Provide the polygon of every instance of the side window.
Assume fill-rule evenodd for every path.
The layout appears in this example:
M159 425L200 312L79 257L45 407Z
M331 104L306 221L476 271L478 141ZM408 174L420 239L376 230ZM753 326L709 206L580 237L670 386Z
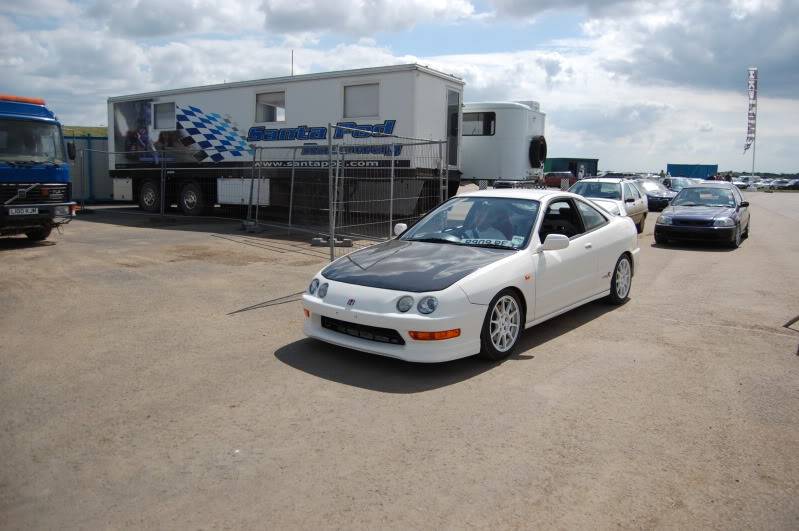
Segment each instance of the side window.
M624 192L624 200L627 200L627 198L631 198L636 199L636 195L634 191L633 192L633 188L629 183L625 183L623 184Z
M539 237L542 243L549 234L563 234L570 238L577 236L583 232L581 219L571 200L563 199L555 199L548 207L539 232Z
M581 201L577 201L577 207L580 213L585 231L590 231L602 226L607 223L607 220L601 213L591 206Z
M344 94L343 117L348 118L375 117L379 116L379 83L364 84L347 86L344 87Z
M743 201L743 197L738 188L733 186L732 191L737 200L739 204Z
M256 122L262 123L265 122L282 122L286 120L285 113L285 92L281 91L279 92L261 93L256 95Z

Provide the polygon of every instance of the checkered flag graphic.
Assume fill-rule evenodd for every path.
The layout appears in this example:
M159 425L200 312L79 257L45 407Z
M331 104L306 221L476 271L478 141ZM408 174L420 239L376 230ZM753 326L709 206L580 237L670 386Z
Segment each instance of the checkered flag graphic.
M176 120L178 129L183 145L194 150L194 157L200 162L209 160L217 162L236 157L243 157L251 154L251 148L229 117L214 113L205 113L197 107L190 106L186 107L177 107Z

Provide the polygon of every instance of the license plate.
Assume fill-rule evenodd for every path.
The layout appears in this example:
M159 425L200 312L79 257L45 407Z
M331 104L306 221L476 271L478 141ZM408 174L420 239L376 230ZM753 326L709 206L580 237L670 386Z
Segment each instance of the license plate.
M9 208L9 215L34 215L39 213L39 209L32 207L25 207L23 208Z

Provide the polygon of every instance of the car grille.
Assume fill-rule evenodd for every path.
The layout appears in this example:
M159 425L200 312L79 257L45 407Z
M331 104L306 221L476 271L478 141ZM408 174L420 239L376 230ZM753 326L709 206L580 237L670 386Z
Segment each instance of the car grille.
M687 219L673 218L673 224L679 226L709 227L714 223L712 219L708 220L704 219Z
M67 201L69 197L67 185L44 185L36 186L24 193L23 197L17 197L19 191L28 189L32 184L18 183L2 183L0 186L0 204L4 204L13 198L9 204L57 203Z
M396 330L370 326L348 322L322 316L321 321L322 327L329 330L355 337L367 340L398 345L404 345L405 341Z

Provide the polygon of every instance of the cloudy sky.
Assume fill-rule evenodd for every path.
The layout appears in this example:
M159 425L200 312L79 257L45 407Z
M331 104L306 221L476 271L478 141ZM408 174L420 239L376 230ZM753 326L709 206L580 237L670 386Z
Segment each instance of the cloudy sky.
M537 99L548 116L547 133L551 156L599 157L601 169L661 170L667 162L718 163L722 170L747 168L751 157L742 155L746 116L745 76L747 66L759 66L761 76L757 154L760 171L798 171L799 161L799 0L260 0L130 0L126 1L4 0L0 3L0 91L44 97L65 122L78 125L104 125L106 97L154 90L286 75L290 68L290 50L295 49L295 73L418 62L465 78L467 100Z

